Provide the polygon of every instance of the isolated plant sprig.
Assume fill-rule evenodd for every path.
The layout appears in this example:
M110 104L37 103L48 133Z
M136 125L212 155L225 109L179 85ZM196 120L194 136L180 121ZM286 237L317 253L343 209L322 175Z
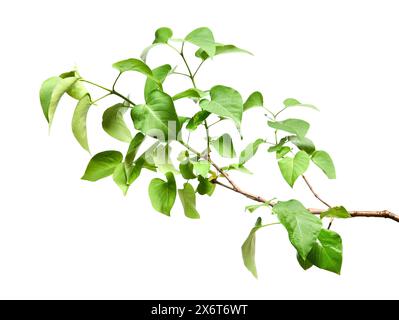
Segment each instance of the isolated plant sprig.
M260 216L242 246L242 255L245 266L256 278L255 251L256 233L263 228L280 224L287 230L289 239L296 250L299 264L305 270L313 266L339 274L342 266L342 238L330 228L334 218L344 219L356 217L374 217L387 218L399 222L399 217L388 211L348 211L342 206L332 206L318 195L304 174L312 163L321 169L329 179L335 179L336 175L333 161L327 152L316 148L314 144L307 136L310 124L302 119L280 118L292 108L302 107L318 109L312 105L304 104L293 98L286 99L281 109L274 111L265 106L262 94L256 90L244 101L238 91L225 85L217 85L210 88L199 88L196 83L196 76L205 63L215 56L230 53L251 53L232 45L227 45L216 42L212 33L208 28L202 27L192 31L183 39L174 39L172 29L162 27L156 31L153 43L142 52L141 59L131 58L114 63L113 67L119 72L111 86L104 86L82 77L75 70L47 79L40 88L40 103L50 127L61 97L66 94L78 101L72 119L72 132L79 143L85 150L90 151L86 123L87 116L91 107L110 96L121 98L121 102L108 108L103 112L102 125L104 131L114 138L129 145L124 156L120 151L110 150L93 155L81 179L95 181L110 176L125 194L144 169L163 174L164 178L153 178L148 187L150 201L154 209L169 217L178 195L186 217L193 219L201 218L196 206L197 195L212 195L217 185L255 201L245 209L251 214L261 207L269 207L276 221L264 225ZM299 200L280 201L252 194L242 189L230 174L233 170L251 174L246 164L265 146L276 159L283 178L292 188L299 177L303 180L311 192L327 208L323 209L308 209ZM221 126L224 121L232 121L241 135L241 123L246 111L255 107L265 116L265 126L270 127L270 137L261 137L246 146L241 152L237 153L231 136L227 133L215 138L210 134L214 126ZM144 102L137 103L117 89L118 80L127 72L141 73L145 77ZM167 46L181 58L181 65L174 69L169 63L151 69L146 62L148 53L157 46ZM187 78L188 84L186 91L166 93L162 85L172 74ZM178 116L174 102L181 99L191 100L193 104L191 117ZM204 128L204 144L201 150L196 150L189 142L190 134ZM190 65L186 56L185 47L189 44L196 47L195 56L198 61L195 67ZM181 151L177 159L180 164L176 168L171 159L171 147L172 143L180 145ZM232 159L228 166L219 166L210 155L215 151L224 158ZM85 86L98 87L104 91L104 95L93 98ZM125 120L125 114L128 110L136 132L133 136ZM152 140L152 145L143 152L142 147L145 140ZM329 224L325 228L322 223L327 217Z

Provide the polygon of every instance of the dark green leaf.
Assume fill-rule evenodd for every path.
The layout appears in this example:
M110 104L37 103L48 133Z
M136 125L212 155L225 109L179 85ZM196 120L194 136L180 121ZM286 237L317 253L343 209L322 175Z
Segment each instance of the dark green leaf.
M179 167L180 172L182 175L184 179L195 179L196 177L196 176L193 171L194 166L193 165L190 161L186 160L186 161L180 164Z
M177 94L172 98L174 101L185 98L197 99L202 97L204 94L203 92L197 89L193 88L191 88Z
M198 176L198 179L199 183L197 187L197 192L202 195L206 195L211 196L213 193L215 189L215 184L214 184L208 180L208 179L201 176Z
M176 184L174 176L172 173L169 172L164 175L166 175L167 181L157 178L153 179L150 183L149 188L149 195L153 208L159 212L164 214L170 217L170 212L174 204L176 197Z
M222 157L231 158L235 157L236 155L233 144L231 136L228 134L223 134L223 135L216 139L211 141L211 144L215 149Z
M323 219L324 217L339 218L343 218L343 219L347 218L351 218L351 216L347 210L342 206L336 206L338 207L333 207L324 212L320 214L320 218Z
M258 149L261 144L265 143L265 140L263 139L258 139L248 145L247 146L241 153L240 155L239 162L241 164L243 164L253 157L256 153Z
M183 187L183 189L179 189L178 192L180 199L184 209L185 216L192 219L198 219L201 217L196 209L196 197L194 189L190 183L185 183Z
M270 127L279 130L281 130L295 134L298 136L304 137L308 131L309 127L309 123L303 120L299 119L286 119L288 120L278 121L268 121L269 128Z
M302 259L299 255L298 253L297 256L297 260L301 267L305 270L306 270L310 269L313 265L310 261L306 259L307 260Z
M150 93L146 104L134 106L131 112L131 115L136 129L146 134L157 138L162 141L167 141L171 139L176 139L177 135L180 130L180 125L172 99L165 93L155 90Z
M312 141L309 139L305 137L297 136L290 136L289 139L290 143L291 142L298 147L297 148L306 152L310 155L315 151L315 147Z
M87 135L87 127L86 123L88 111L92 103L91 99L89 95L85 95L78 103L75 109L72 120L72 130L75 137L81 146L90 153Z
M283 158L283 157L291 151L291 148L287 146L283 146L277 150L276 153L276 158L279 159Z
M125 157L125 162L129 165L131 165L133 163L136 156L138 150L143 141L144 141L145 137L142 133L138 132L135 136L131 141L129 145L129 147Z
M104 178L113 174L115 169L123 160L123 156L120 152L116 151L105 151L95 155L90 161L82 178L83 180L94 181Z
M216 51L216 46L215 42L214 37L210 29L205 27L203 27L194 30L185 37L185 41L189 42L197 46L205 51L208 55L208 56L212 57L215 55Z
M151 78L147 78L145 85L144 91L144 95L146 100L146 102L149 97L151 92L155 90L158 90L163 91L162 83L163 83L170 72L172 67L168 64L166 64L156 68L152 70L153 77Z
M202 110L202 111L197 112L189 121L186 126L187 129L191 131L192 131L196 130L198 126L204 122L210 114L208 111L206 111Z
M245 111L252 108L257 107L262 107L264 102L263 100L263 96L260 92L256 91L251 94L246 101L243 106L243 110Z
M294 158L288 157L279 160L278 164L282 175L288 184L292 187L299 176L301 176L307 169L309 165L309 157L305 151L299 151Z
M336 173L334 164L331 158L327 152L323 151L316 151L312 154L311 158L314 163L324 172L329 179L335 179L336 177Z
M129 164L131 165L125 163L125 168L127 180L127 184L130 186L139 176L144 165L145 161L143 158L140 158L132 164Z
M272 146L268 148L268 152L276 152L280 150L288 140L288 137L285 137L281 139L278 144Z
M123 142L129 142L133 139L131 133L124 120L124 114L129 108L123 104L119 103L105 110L103 114L102 121L102 127L108 134L114 138Z
M284 202L280 201L273 207L272 211L276 214L281 222L287 230L291 244L296 248L301 258L305 260L316 242L321 230L322 226L321 220L312 214L297 200L290 200Z

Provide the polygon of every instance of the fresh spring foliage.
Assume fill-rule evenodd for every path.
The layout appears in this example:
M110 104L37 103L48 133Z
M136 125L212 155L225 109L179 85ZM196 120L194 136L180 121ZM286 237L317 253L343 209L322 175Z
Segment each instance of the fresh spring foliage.
M229 178L230 171L251 172L247 167L254 156L265 157L268 153L274 155L283 180L292 188L313 162L329 179L335 179L336 175L333 161L327 152L317 149L313 142L307 137L310 125L306 120L281 116L288 114L290 109L302 107L318 110L315 106L290 98L283 101L280 109L274 112L266 105L262 93L254 90L245 101L237 90L224 84L215 85L211 87L197 87L196 77L202 66L208 61L222 54L233 53L252 54L234 45L217 42L212 31L205 27L195 29L182 38L175 38L172 29L165 27L156 30L152 44L145 48L140 58L128 58L117 62L112 65L116 71L114 84L104 86L84 78L76 70L46 79L40 90L40 101L44 115L50 127L62 96L68 95L77 101L72 120L72 132L78 142L86 151L91 152L86 123L89 111L92 107L110 96L118 97L121 101L103 110L102 127L106 133L117 140L127 144L125 151L108 150L97 153L91 158L83 175L82 180L95 181L110 176L125 195L144 169L156 175L147 188L153 209L169 217L178 197L185 215L189 219L200 219L200 214L196 205L198 196L213 196L215 188L219 185L245 195ZM323 227L323 218L349 218L350 214L341 206L333 207L321 213L320 218L312 213L298 200L280 201L273 199L263 201L246 196L261 203L251 203L244 209L251 215L259 213L255 224L242 246L242 255L245 266L256 278L255 248L256 234L267 227L278 224L286 229L288 238L296 252L299 265L306 270L313 266L340 274L342 262L342 239L337 233ZM234 145L233 137L227 132L219 136L212 136L213 126L220 125L225 121L231 121L241 135L242 118L249 111L264 117L264 128L259 128L259 138L249 143L240 151ZM118 92L117 82L127 71L143 78L144 84L143 93L144 101L133 102L129 95ZM168 64L150 66L147 62L149 56L158 46L163 46L175 52L182 64L175 67ZM173 76L183 76L188 80L186 89L181 92L165 91L164 82L173 80ZM198 152L189 143L190 133L204 132L204 145ZM192 104L190 117L179 116L175 104L180 99ZM218 166L211 157L211 150L230 163L223 167ZM88 88L95 86L103 90L105 95L93 98ZM177 159L171 159L172 145L181 147L181 151ZM266 215L275 221L267 224L262 224L262 217L266 219ZM149 148L142 148L144 141L151 142ZM272 208L270 214L261 208ZM189 60L187 54L188 50L192 52Z

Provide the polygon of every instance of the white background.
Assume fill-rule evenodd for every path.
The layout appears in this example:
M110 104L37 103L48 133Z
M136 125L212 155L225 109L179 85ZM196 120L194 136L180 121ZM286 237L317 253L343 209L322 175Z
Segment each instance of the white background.
M20 1L2 2L0 12L1 46L0 59L1 102L0 251L0 298L115 298L128 299L151 298L185 299L366 298L399 298L399 224L377 219L357 219L336 222L334 228L344 239L344 264L341 276L314 269L304 272L297 264L294 252L282 227L272 227L258 232L257 259L260 279L256 281L242 265L240 247L259 214L267 221L272 220L267 210L252 215L244 212L244 207L252 202L226 190L217 189L214 197L197 199L202 219L195 222L184 217L178 199L170 219L152 210L147 194L147 185L154 175L147 172L137 181L125 199L110 178L93 184L79 179L90 157L75 141L70 130L70 121L75 102L66 97L59 106L50 136L37 97L42 80L77 66L83 76L109 86L116 73L110 66L113 62L138 55L153 39L154 30L163 25L174 29L176 37L183 37L194 28L206 25L213 30L217 41L236 44L253 52L256 56L236 55L220 56L205 65L198 77L199 87L206 89L216 84L224 84L238 89L244 97L256 89L263 92L266 105L277 110L285 98L291 97L319 106L321 113L301 109L285 116L301 116L312 123L309 135L320 149L327 150L333 157L337 170L337 181L328 180L315 168L311 168L308 176L318 191L331 203L353 209L388 209L399 212L398 191L398 137L399 9L397 1L207 1ZM253 177L235 173L233 177L251 192L282 199L297 198L310 207L320 206L300 180L292 191L281 177L274 158L263 147L248 167L257 173ZM126 146L113 140L102 131L100 123L102 111L115 101L111 99L91 110L89 117L89 134L93 153L111 148L126 151ZM267 131L261 110L250 110L243 123L246 138L236 149ZM119 89L139 101L142 95L143 78L131 73L122 79ZM153 68L162 63L176 63L179 59L166 49L156 49L149 55L148 62ZM189 87L185 80L173 76L165 85L172 94ZM211 134L223 133L228 126L215 130Z

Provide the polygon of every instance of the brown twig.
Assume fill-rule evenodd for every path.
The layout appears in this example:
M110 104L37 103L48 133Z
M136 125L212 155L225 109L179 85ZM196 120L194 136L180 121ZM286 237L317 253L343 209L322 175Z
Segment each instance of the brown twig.
M302 177L309 189L318 200L329 208L331 208L331 205L330 205L319 196L315 191L312 186L309 182L307 178L303 175L302 176Z

